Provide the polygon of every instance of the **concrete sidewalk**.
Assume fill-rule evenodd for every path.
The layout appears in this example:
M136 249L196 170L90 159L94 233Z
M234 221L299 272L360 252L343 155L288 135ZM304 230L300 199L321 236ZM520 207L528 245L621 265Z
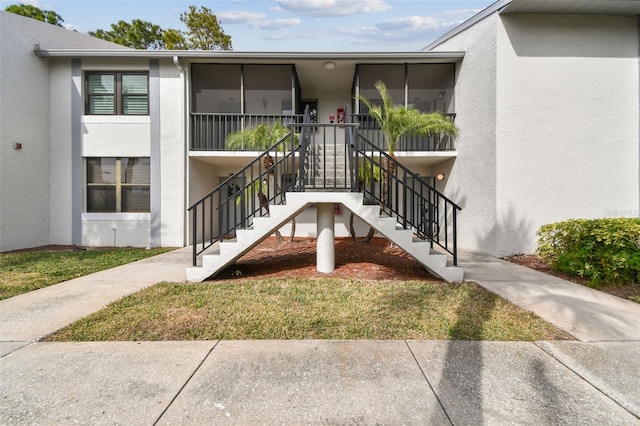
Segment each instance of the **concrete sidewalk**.
M583 342L607 341L640 341L640 304L623 299L537 271L480 253L463 250L459 257L459 264L465 268L465 281L473 281L492 292L534 313Z
M127 295L163 281L182 282L186 281L186 267L191 264L191 247L186 247L170 252L78 278L0 301L0 341L33 341L41 339L77 320L82 318Z
M640 345L636 342L603 343L561 342L360 341L200 341L189 342L32 343L3 357L0 373L0 424L125 424L129 425L210 424L257 425L270 424L404 424L408 425L511 424L547 425L568 424L603 425L638 425L640 413Z
M545 342L370 341L259 341L38 343L39 339L119 298L160 281L184 281L191 250L186 248L5 300L0 302L0 424L40 424L63 423L98 424L374 424L640 424L640 305L478 253L462 252L459 263L465 267L465 277L534 312L583 341Z

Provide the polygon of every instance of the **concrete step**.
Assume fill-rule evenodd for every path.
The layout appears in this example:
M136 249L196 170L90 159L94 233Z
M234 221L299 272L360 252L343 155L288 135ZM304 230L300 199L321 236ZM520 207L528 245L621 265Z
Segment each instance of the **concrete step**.
M286 194L286 204L270 206L270 215L254 218L252 229L237 230L235 239L226 240L219 243L219 251L202 256L202 267L187 267L187 280L192 281L202 281L214 275L250 250L310 205L320 203L340 203L371 226L378 232L411 255L433 274L450 282L460 282L463 278L463 268L447 265L448 256L432 250L430 243L422 240L416 240L412 231L403 228L394 217L381 216L379 205L364 205L362 193L331 191L318 191L314 192L299 192Z

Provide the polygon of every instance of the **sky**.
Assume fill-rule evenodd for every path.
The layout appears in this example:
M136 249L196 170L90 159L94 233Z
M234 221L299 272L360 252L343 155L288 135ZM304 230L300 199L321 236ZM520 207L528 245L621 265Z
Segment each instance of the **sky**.
M36 0L12 1L0 0L0 7L4 10L8 5L20 3L33 4L41 9L56 11L64 20L63 26L84 33L98 29L110 30L112 24L122 20L129 22L134 19L141 19L160 26L164 29L186 30L179 18L180 14L188 10L190 5L207 7L217 16L225 33L231 36L234 51L303 52L396 52L419 51L432 41L493 3L496 0L415 0L411 1L397 0L235 0L231 1L117 0Z

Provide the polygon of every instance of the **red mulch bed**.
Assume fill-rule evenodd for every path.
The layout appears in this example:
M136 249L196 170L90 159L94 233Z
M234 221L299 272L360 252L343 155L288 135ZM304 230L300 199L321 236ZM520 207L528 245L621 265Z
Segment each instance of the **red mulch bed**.
M296 238L293 242L285 241L280 243L274 238L269 238L217 275L217 279L256 278L332 277L377 280L416 280L443 281L431 276L426 269L399 247L382 238L373 238L369 243L353 242L351 238L336 238L335 255L335 271L330 274L316 272L316 238Z

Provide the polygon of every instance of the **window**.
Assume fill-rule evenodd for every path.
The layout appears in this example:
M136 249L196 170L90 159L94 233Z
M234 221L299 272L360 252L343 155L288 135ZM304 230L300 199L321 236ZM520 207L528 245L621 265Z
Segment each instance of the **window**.
M149 108L148 103L148 73L112 73L88 73L86 76L86 90L87 96L86 113L92 115L148 115Z
M150 212L150 163L149 158L124 158L86 158L87 200L87 212Z

